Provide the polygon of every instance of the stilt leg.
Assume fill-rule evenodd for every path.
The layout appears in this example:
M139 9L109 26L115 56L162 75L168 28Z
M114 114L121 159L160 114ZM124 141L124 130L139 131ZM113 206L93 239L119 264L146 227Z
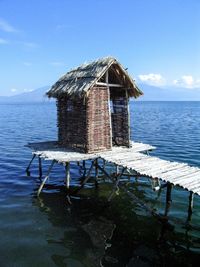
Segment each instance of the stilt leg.
M97 167L98 165L98 167L105 175L106 176L110 179L112 180L112 178L105 170L105 169L98 164Z
M30 162L29 163L29 164L26 169L27 176L30 176L30 171L29 170L31 165L33 161L36 156L36 154L33 154L33 156Z
M67 162L65 166L66 176L66 181L67 195L67 200L69 204L71 204L70 195L69 188L70 190L70 162Z
M94 160L91 165L89 170L88 171L87 175L83 181L82 180L80 188L77 189L73 192L75 193L79 192L84 186L89 179L90 177L90 175L95 163L95 160Z
M109 203L110 202L114 194L118 192L119 190L119 189L118 185L120 180L118 177L115 183L114 187L108 198Z
M193 204L194 194L193 192L190 192L189 199L188 213L187 222L190 222L191 220L192 214L193 210L192 212L193 208Z
M41 159L42 158L38 157L39 163L39 178L43 177L42 176L42 166Z
M70 162L67 162L65 166L66 176L66 186L67 190L69 190L70 184Z
M166 199L166 201L165 211L164 215L167 216L169 211L170 205L172 201L171 198L171 193L172 185L169 183L167 183Z
M81 184L81 187L83 187L85 183L89 180L91 172L94 166L95 162L96 161L93 161L87 174L87 175Z
M37 195L38 196L39 196L46 181L49 177L51 171L55 162L54 160L53 160L48 170L47 174L41 184L38 190Z
M83 174L82 178L85 178L86 174L85 160L83 160Z
M116 165L116 178L119 174L119 167L120 166Z
M116 180L114 186L114 187L108 198L109 203L110 202L112 198L115 193L118 194L119 188L118 186L120 181L121 176L123 175L126 169L127 168L123 168L122 172L121 173L120 175L118 170L118 173L117 171Z
M98 176L99 174L98 169L99 171L98 166L98 159L96 159L95 162L95 186L97 189L98 185Z

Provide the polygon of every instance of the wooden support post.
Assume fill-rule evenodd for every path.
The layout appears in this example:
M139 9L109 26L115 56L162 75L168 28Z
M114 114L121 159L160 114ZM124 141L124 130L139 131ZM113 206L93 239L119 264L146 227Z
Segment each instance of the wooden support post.
M70 184L70 162L66 162L65 166L66 176L66 180L65 183L66 181L66 186L67 190L69 190Z
M41 159L42 158L38 157L39 165L39 178L43 177L42 176L42 166Z
M119 176L116 180L115 185L114 183L114 187L108 198L108 202L110 202L112 198L115 193L118 193L119 189L118 185L120 180L120 178Z
M89 179L90 177L90 175L95 163L95 159L93 162L92 160L92 163L88 171L87 175L83 181L82 180L80 188L77 189L73 192L75 193L79 192L84 186Z
M112 116L111 111L110 100L111 102L110 93L110 88L108 84L109 80L109 75L108 71L106 71L105 78L108 89L108 108L109 116L110 132L110 146L112 149L112 137L113 139L112 132Z
M116 165L116 176L120 175L119 174L119 165Z
M72 204L70 198L70 190L69 192L70 186L70 162L66 162L65 166L66 176L66 182L67 196L67 200L70 205Z
M42 189L46 181L49 177L49 176L54 164L55 164L55 160L53 160L48 170L47 174L44 179L39 188L37 194L37 196L39 196L41 191L42 191Z
M85 160L83 160L83 174L82 178L85 178L86 172Z
M126 88L125 92L126 94L127 108L128 122L128 140L129 144L128 142L128 147L131 147L131 133L130 126L131 128L130 123L130 116L129 101L128 91Z
M192 192L190 192L189 199L188 213L187 222L191 221L192 214L193 210L193 205L194 193Z
M99 174L98 169L99 171L98 166L98 159L96 159L95 162L95 186L97 189L98 185L98 176Z
M29 170L31 165L33 161L36 156L36 154L33 154L33 156L28 165L26 169L27 176L30 176L30 171Z
M83 187L85 183L89 180L91 172L95 163L95 161L93 161L87 174L87 175L83 181L81 185L81 187Z
M171 183L167 183L166 199L166 201L165 211L164 215L167 216L169 211L170 205L172 201L171 198L171 194L172 184Z
M106 164L106 160L104 158L103 161L102 168L104 169Z
M106 176L110 179L112 180L112 177L103 169L105 168L103 168L99 165L97 165L98 167L105 175Z

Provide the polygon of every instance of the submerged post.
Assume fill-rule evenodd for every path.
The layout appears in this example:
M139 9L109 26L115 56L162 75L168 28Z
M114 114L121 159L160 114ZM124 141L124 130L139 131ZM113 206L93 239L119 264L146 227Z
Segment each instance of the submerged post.
M171 196L172 184L168 182L167 184L166 199L165 214L163 215L167 216L169 211L170 205L172 201Z
M98 185L98 178L99 173L98 169L99 171L98 166L98 159L96 159L95 162L95 186L97 189Z
M39 165L39 178L43 177L42 176L42 166L41 159L42 158L38 157Z
M70 162L66 162L65 166L66 176L66 184L67 190L69 190L70 184Z
M187 222L191 221L192 214L193 210L193 203L194 197L194 193L190 191L189 197L189 201L188 212Z
M86 167L85 160L83 160L83 166L82 164L83 170L83 174L82 178L85 178L86 172Z
M28 165L26 169L27 176L30 176L30 171L29 170L31 165L33 161L36 156L36 154L33 154L33 156Z
M44 179L39 188L37 194L37 196L39 196L46 181L49 177L49 176L54 164L55 164L55 160L53 160L48 170L47 174Z

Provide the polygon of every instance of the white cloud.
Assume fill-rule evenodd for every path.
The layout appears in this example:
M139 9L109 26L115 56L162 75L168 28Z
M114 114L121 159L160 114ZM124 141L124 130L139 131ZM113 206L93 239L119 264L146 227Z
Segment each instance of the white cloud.
M140 80L141 81L148 84L153 85L163 85L165 84L165 80L162 76L161 74L157 74L152 73L148 74L142 74L138 75L138 77Z
M3 44L8 44L9 42L7 40L0 38L0 45Z
M17 32L17 30L7 22L3 19L1 17L0 19L0 30L7 32Z
M13 93L17 91L17 89L15 88L11 88L11 92L13 92Z
M191 75L184 75L179 79L177 79L173 80L173 84L177 86L182 87L191 88L200 87L200 79L196 79Z

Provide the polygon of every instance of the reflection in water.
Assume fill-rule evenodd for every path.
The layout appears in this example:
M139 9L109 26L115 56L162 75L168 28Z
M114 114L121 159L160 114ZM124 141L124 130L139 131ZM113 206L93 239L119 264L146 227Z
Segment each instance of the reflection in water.
M193 248L198 241L189 237L189 233L179 232L175 232L174 227L171 227L166 219L161 223L155 218L149 214L137 203L132 200L124 193L120 191L120 195L116 197L108 204L107 197L110 193L111 188L110 184L100 184L99 190L92 188L85 188L80 191L78 195L72 197L72 205L68 205L66 197L66 193L62 187L56 187L52 185L51 191L49 187L47 193L43 192L39 198L33 200L33 203L39 207L41 212L47 214L49 221L55 226L63 229L61 237L53 234L51 238L46 238L47 244L57 248L53 251L57 251L51 255L52 260L56 266L88 266L103 266L107 267L112 266L169 266L172 262L179 266L190 266L199 256L191 251L191 241ZM137 185L131 184L129 188L136 195L142 199L147 201L146 191L148 192L144 182L141 185L138 180Z
M93 204L91 205L91 209L88 209L92 199L88 198L79 198L79 197L72 199L73 204L69 206L67 203L65 192L60 188L61 192L49 194L42 193L40 198L38 200L34 200L34 204L39 206L41 211L47 214L49 219L54 226L63 226L63 236L58 239L47 239L48 244L53 244L58 246L65 247L65 252L61 248L62 253L52 255L53 262L58 266L68 266L65 264L69 263L69 266L100 266L102 258L105 254L106 249L110 246L109 241L112 237L115 226L115 224L111 221L102 216L104 207L101 203L95 216L92 216L94 205L94 203L98 204L95 199ZM109 260L115 261L111 256ZM83 201L80 206L80 201Z

